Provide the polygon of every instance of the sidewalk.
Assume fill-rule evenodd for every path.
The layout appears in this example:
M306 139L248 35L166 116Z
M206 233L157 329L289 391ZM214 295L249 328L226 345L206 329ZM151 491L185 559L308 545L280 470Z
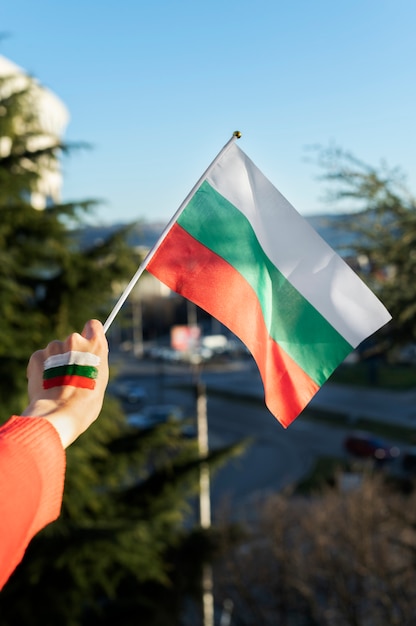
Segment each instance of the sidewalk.
M307 407L316 410L321 410L346 416L352 420L360 418L369 419L416 428L416 385L414 390L402 391L395 391L377 388L359 387L328 382L320 388ZM208 389L254 398L262 401L264 397L263 385L256 371L252 370L249 374L243 371L224 374L220 377L204 376Z

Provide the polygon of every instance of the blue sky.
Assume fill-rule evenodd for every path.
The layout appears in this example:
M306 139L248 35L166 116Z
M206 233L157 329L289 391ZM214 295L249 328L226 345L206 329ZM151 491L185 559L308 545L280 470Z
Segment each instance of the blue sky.
M416 136L416 3L412 0L212 0L203 3L196 0L100 0L61 2L54 0L9 0L0 7L0 31L8 36L1 41L0 53L30 72L62 99L72 116L65 139L93 144L90 151L75 152L64 164L63 199L101 198L103 202L94 213L96 223L139 220L168 220L221 147L237 128L244 134L238 144L303 215L331 210L321 199L325 188L316 178L320 171L306 160L306 146L337 144L374 166L385 160L391 166L400 166L407 175L410 189L416 194L415 140Z

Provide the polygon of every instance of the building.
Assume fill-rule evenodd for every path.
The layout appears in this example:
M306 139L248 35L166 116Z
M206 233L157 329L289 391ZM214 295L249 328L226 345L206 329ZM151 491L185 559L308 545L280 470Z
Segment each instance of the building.
M30 76L21 68L6 58L0 55L0 95L4 97L16 91L30 87L33 100L33 105L38 124L44 132L33 138L30 149L46 148L56 144L57 140L61 139L69 121L69 113L66 107L56 95L46 88L40 85L36 79ZM43 209L51 202L59 202L62 183L62 177L57 160L53 165L47 160L42 170L37 189L31 193L30 202L35 209ZM10 150L11 140L7 137L0 137L0 156L6 157Z

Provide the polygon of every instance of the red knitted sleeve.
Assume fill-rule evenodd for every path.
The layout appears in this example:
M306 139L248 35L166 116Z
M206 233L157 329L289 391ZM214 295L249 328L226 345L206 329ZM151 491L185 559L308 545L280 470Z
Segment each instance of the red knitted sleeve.
M22 558L29 542L36 533L59 516L62 502L66 457L58 434L54 427L46 420L39 418L13 416L0 429L0 590Z

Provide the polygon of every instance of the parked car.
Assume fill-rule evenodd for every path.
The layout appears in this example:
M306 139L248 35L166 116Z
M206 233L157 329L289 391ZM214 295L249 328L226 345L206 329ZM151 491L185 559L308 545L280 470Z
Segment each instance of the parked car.
M358 458L372 458L379 461L391 460L398 457L400 455L400 451L398 447L372 435L367 433L353 433L346 438L344 442L344 447L349 454Z
M160 404L156 405L146 405L140 412L127 414L126 418L129 425L138 428L149 428L159 424L164 423L170 420L182 421L184 418L183 410L178 406L170 404Z

